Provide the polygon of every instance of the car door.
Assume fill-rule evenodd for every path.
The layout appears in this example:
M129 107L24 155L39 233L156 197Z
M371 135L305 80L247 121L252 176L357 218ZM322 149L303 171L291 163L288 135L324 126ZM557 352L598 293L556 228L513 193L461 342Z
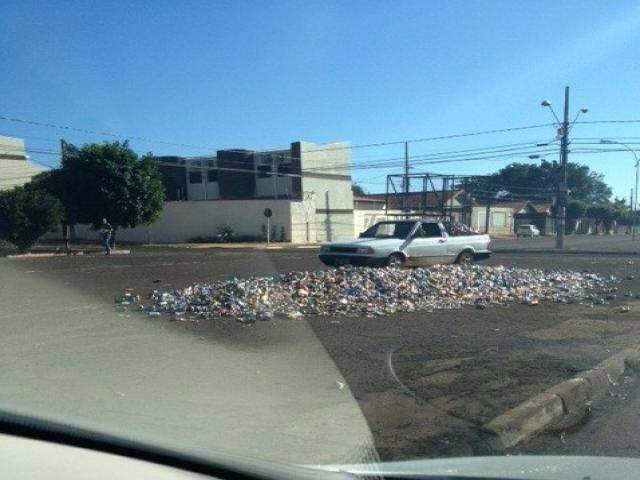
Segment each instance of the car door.
M405 249L407 256L407 263L411 265L430 265L445 262L447 257L447 240L443 235L438 224L434 222L422 222L416 230L409 241Z

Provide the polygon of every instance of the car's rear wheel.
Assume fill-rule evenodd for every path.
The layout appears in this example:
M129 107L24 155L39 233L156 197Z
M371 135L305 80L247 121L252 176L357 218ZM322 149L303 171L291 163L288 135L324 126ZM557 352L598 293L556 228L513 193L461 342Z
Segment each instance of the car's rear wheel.
M459 254L456 260L456 263L461 264L470 264L474 262L475 258L475 256L473 252L468 250L465 250Z
M392 253L388 258L386 264L386 266L394 268L399 268L403 266L405 262L405 260L403 256L402 255L397 253Z

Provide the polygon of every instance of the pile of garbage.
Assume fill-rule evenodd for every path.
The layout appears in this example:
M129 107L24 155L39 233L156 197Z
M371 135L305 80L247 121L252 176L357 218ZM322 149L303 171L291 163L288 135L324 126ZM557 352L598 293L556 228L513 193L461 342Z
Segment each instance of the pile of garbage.
M427 268L406 269L345 267L312 272L292 272L270 277L255 277L194 284L185 288L166 292L154 291L151 296L152 305L140 308L152 315L168 313L178 317L185 316L212 319L230 317L246 323L278 317L297 318L306 315L338 315L371 317L403 312L455 309L468 305L478 308L515 303L535 305L541 302L603 304L615 296L614 277L604 277L591 273L567 271L547 271L499 266L457 265L443 265ZM137 300L133 294L127 293L133 304Z

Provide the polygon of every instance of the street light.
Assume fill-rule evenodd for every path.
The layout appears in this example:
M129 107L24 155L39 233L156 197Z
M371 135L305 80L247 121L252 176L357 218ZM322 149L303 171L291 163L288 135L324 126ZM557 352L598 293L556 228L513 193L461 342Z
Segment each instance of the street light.
M550 101L546 99L543 99L540 106L549 108L556 120L558 124L561 124L562 123L556 114L554 110Z
M568 167L569 141L569 134L571 129L580 115L588 112L587 108L580 108L573 122L569 122L569 86L565 87L563 121L560 120L553 109L550 101L545 99L541 102L541 106L549 109L552 113L559 127L557 131L560 142L560 153L558 191L558 206L556 216L556 249L564 249L564 240L566 216L566 211L568 191L567 187Z
M638 191L640 172L640 160L635 150L634 150L624 143L607 139L601 139L599 143L602 144L613 144L622 146L633 154L635 162L636 175L635 176L635 185L633 205L631 205L631 209L633 214L632 235L632 240L635 240L636 236L636 213L638 210Z

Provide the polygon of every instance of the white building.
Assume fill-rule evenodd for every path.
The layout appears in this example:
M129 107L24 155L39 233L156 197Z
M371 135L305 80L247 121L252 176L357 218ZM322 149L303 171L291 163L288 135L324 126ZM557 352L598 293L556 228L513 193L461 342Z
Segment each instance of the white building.
M214 238L223 226L228 225L236 235L262 240L265 236L267 220L263 213L268 207L273 215L268 221L273 238L298 243L352 238L354 233L354 210L351 174L351 149L347 143L335 143L320 145L301 141L290 144L290 148L263 152L238 149L217 151L216 156L192 158L172 157L159 157L158 161L166 193L166 202L160 218L152 225L119 231L117 235L120 240L129 241L163 243L184 242L198 238ZM96 233L82 226L75 228L77 238L96 238Z
M21 186L30 181L33 176L46 170L46 169L30 161L26 153L24 142L22 139L0 136L0 190L7 190L17 186Z

